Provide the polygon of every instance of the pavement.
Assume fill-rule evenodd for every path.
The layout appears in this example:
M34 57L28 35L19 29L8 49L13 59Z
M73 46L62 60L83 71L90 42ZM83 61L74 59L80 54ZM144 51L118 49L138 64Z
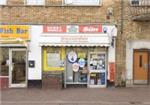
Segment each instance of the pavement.
M0 105L150 105L150 86L146 87L142 87L122 88L113 88L115 87L109 88L76 88L58 89L12 89L2 90L1 93L1 101Z

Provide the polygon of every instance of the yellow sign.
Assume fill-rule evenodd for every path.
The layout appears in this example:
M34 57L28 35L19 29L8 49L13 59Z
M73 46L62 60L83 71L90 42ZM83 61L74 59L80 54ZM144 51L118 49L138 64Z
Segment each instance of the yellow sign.
M23 25L0 25L0 38L18 38L25 39L29 39L29 26Z

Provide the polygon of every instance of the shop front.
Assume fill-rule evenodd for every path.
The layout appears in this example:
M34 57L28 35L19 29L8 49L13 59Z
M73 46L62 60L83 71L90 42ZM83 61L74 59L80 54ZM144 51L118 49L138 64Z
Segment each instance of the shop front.
M0 28L0 73L1 71L0 79L1 83L0 87L3 89L4 88L25 87L27 86L27 52L28 48L29 32L29 26L21 25L1 25Z
M60 81L63 81L64 87L66 87L70 85L84 85L91 88L106 87L107 85L107 81L114 82L115 76L115 39L117 31L115 25L47 25L43 26L43 31L41 35L40 34L39 45L41 46L42 54L42 74L45 74L45 72L56 73L60 72L64 74L62 79L64 79ZM50 85L55 85L58 83L54 83ZM43 84L44 80L42 79ZM47 83L49 82L44 82Z

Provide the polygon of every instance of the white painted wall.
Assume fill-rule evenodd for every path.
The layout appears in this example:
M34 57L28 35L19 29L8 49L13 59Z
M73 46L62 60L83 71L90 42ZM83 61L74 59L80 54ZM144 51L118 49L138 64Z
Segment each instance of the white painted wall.
M135 40L131 41L127 41L126 44L126 76L127 84L130 83L128 84L132 84L133 76L133 50L136 49L142 49L142 48L146 49L150 49L150 40Z
M28 68L28 80L38 80L42 78L42 64L41 60L42 62L42 58L41 54L42 56L41 47L39 46L39 42L40 36L42 32L42 26L36 25L37 26L33 25L32 24L30 31L30 35L31 39L30 37L31 40L29 44L29 47L28 60L34 60L35 62L35 67L33 68Z

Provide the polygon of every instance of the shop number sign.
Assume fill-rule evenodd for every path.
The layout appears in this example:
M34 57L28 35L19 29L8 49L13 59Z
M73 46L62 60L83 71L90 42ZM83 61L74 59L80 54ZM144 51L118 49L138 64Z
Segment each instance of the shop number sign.
M70 63L73 63L77 61L77 56L76 52L72 51L68 53L67 58Z

